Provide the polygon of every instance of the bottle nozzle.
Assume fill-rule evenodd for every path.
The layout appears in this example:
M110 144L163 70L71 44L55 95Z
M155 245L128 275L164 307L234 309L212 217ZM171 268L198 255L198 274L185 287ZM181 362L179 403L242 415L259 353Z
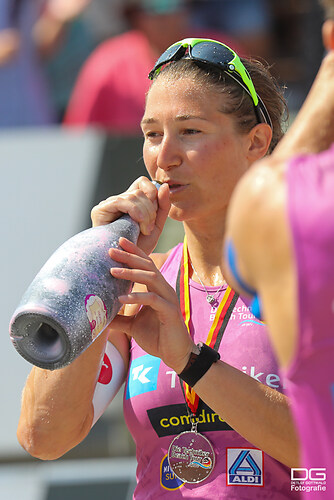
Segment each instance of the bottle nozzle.
M152 182L157 189L158 191L160 187L163 183L159 181L155 180L152 180Z

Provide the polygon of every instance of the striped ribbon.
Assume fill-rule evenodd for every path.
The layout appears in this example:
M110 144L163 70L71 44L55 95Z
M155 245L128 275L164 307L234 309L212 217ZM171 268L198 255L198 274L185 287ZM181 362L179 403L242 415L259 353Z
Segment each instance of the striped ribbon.
M216 312L214 320L210 329L205 343L212 348L218 351L220 343L237 299L238 299L238 295L228 286ZM182 314L189 333L190 335L190 330L189 326L190 320L190 306L189 283L189 257L186 237L184 237L183 254L180 267L179 276L179 297ZM193 389L182 380L184 394L188 407L193 414L196 415L200 399Z

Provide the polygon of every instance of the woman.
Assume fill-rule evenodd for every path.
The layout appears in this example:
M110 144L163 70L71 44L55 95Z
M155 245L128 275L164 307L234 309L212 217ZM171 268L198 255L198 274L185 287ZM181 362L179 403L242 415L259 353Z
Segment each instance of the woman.
M120 384L127 375L124 405L126 420L136 442L138 461L136 499L163 498L291 498L288 467L298 465L296 439L286 398L278 391L281 387L276 363L268 343L265 327L250 314L248 308L225 283L220 264L223 246L225 214L232 191L237 181L250 165L273 148L282 135L280 120L285 107L273 81L262 65L245 61L248 72L235 53L225 46L213 41L188 39L172 46L163 54L150 74L153 83L148 93L142 127L144 134L144 159L150 177L163 184L158 192L148 179L140 178L124 193L101 202L92 212L93 225L107 224L125 211L140 223L141 232L137 247L124 239L119 242L124 250L110 249L110 257L126 264L132 269L114 269L110 272L117 278L131 279L137 283L134 293L120 299L126 306L124 317L119 316L112 322L112 329L103 332L87 351L68 367L51 374L34 367L24 390L18 434L21 443L32 455L48 459L57 458L82 440L115 393L117 384L114 376L109 394L102 382L96 383L105 351ZM147 256L154 248L169 211L171 217L183 222L187 241L166 254ZM201 341L208 343L212 348L194 345ZM188 383L180 383L177 373ZM136 316L138 305L145 305ZM217 361L217 349L223 361ZM135 337L130 342L126 332Z

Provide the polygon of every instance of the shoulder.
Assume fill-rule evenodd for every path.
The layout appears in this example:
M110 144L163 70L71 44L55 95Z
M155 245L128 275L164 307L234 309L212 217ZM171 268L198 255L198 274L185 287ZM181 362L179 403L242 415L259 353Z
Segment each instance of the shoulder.
M241 273L248 284L254 287L263 272L268 279L279 267L279 260L282 255L283 235L286 231L286 185L285 180L286 164L271 157L259 162L247 172L239 182L233 194L229 209L227 223L227 239L231 239L236 249Z
M286 162L277 161L272 158L268 158L263 160L249 170L238 183L232 196L229 211L229 217L238 228L242 224L243 232L248 231L256 230L272 221L284 205L285 197L285 180Z

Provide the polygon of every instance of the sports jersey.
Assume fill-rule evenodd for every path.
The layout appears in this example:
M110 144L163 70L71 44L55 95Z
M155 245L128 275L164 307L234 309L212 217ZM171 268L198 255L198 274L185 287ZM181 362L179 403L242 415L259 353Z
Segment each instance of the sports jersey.
M206 480L196 484L184 483L173 474L169 467L167 454L170 445L175 436L191 428L190 420L178 376L158 358L147 354L132 339L130 365L124 393L124 412L127 425L136 443L137 469L137 485L134 496L135 500L192 498L205 499L274 499L299 498L298 494L290 492L290 470L252 445L231 428L222 418L202 402L197 413L198 421L198 432L203 434L211 443L216 455L216 463L214 469ZM235 305L221 341L219 348L221 359L272 388L282 391L282 383L276 362L271 350L264 325L253 316L244 302L239 298ZM190 331L195 343L206 341L207 335L215 316L216 306L208 304L204 287L189 279L189 287L191 315ZM175 288L184 245L180 244L174 248L161 269L166 280ZM209 293L215 294L220 287L206 287ZM215 296L221 301L226 288L224 288Z
M334 267L333 263L334 247L334 145L329 150L317 155L301 156L289 162L287 174L288 213L292 237L298 284L298 343L295 358L286 372L287 382L287 390L292 402L292 408L297 425L301 444L301 461L303 469L299 474L303 479L300 486L325 486L327 490L317 489L313 497L334 499L334 479L333 475L334 457ZM310 498L310 493L305 493L305 498Z
M144 113L145 96L150 84L147 76L154 62L154 58L146 38L141 32L133 30L110 39L104 42L91 54L80 73L70 100L64 122L68 126L77 126L98 125L119 133L139 133L141 119Z

